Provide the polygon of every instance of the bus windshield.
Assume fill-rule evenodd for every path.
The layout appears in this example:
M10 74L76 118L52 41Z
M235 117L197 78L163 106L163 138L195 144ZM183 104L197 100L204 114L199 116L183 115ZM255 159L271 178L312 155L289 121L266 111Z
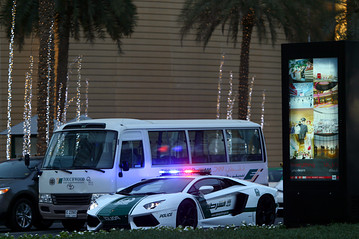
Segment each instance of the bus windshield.
M47 153L44 160L43 169L107 169L113 167L114 158L117 139L117 133L113 131L95 130L80 130L78 131L68 131L56 132L51 139Z

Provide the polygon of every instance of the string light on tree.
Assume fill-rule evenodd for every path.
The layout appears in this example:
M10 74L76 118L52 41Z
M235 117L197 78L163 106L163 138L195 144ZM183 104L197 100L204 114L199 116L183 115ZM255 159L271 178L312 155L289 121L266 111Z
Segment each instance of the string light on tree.
M33 56L30 56L30 63L29 72L26 73L25 85L24 104L24 116L23 114L24 122L24 126L23 147L23 156L27 155L25 154L30 154L31 146L31 124L32 104L32 83L33 69L34 63Z
M232 71L230 71L229 86L228 96L227 101L227 119L232 119L233 111L233 101L234 103L233 94L233 75Z
M85 117L88 117L88 108L89 104L88 99L89 82L87 78L86 80L86 95L85 93L86 100L85 115Z
M74 98L72 98L69 100L68 101L69 93L69 88L70 78L70 74L72 74L72 68L74 64L78 62L78 58L80 57L77 57L74 61L69 64L69 67L66 78L66 87L64 95L65 99L64 100L64 108L63 113L62 120L61 124L65 124L67 121L67 111L70 105L74 100Z
M60 127L61 124L60 119L61 113L60 104L62 99L62 95L63 83L60 83L58 91L58 101L57 105L56 120L56 127L55 127L56 129Z
M50 123L50 90L51 84L52 78L51 80L52 66L52 45L54 32L53 29L54 25L54 21L53 20L49 31L49 36L47 54L47 80L47 89L46 108L46 142L47 146L49 143Z
M78 75L77 84L76 106L77 106L76 115L76 120L79 121L80 121L81 111L81 74L82 62L82 58L80 55L77 60L78 67L77 71Z
M217 97L217 111L216 118L219 119L220 117L220 113L221 97L222 84L223 70L224 60L225 58L225 54L223 53L221 57L221 59L219 71L218 83L217 90L218 90Z
M30 84L30 76L29 72L26 73L25 86L24 103L24 107L23 120L24 118L23 127L23 134L24 132L23 139L23 151L22 155L24 156L29 153L30 149L29 151L31 132L31 126L29 116L29 112L31 111L30 106L30 88L32 88L32 81ZM31 114L30 117L31 119Z
M72 97L71 99L66 102L64 112L65 110L66 115L67 113L67 111L71 103L74 102L75 98L76 97ZM63 122L66 123L66 122L67 121Z
M261 115L261 127L263 130L264 124L264 112L265 98L266 94L265 96L265 90L263 90L262 97L262 102L261 106L262 110Z
M64 98L64 107L62 115L62 119L60 123L60 125L66 123L67 119L67 114L70 104L76 100L76 120L78 121L80 120L81 112L81 81L82 75L81 77L82 63L82 56L78 56L69 66L69 69L67 75L66 84L66 88L65 90L63 84L60 84L59 89L59 97L58 95L59 103L63 96ZM76 92L76 96L72 97L69 101L68 99L69 95L69 91L70 75L72 72L72 67L75 65L73 64L77 64L77 73ZM85 111L86 117L88 114L88 91L89 83L87 78L86 81L86 95L85 93L86 101L86 107ZM57 117L59 120L60 114L60 110L58 107Z
M9 57L8 78L8 97L7 118L7 134L6 155L6 159L10 161L11 155L11 118L12 98L12 75L13 67L14 61L13 63L14 51L14 47L13 49L14 41L15 20L16 12L16 0L14 0L13 3L11 14L12 14L11 27L11 34L9 48Z
M69 82L69 73L67 73L66 86L65 94L64 97L65 97L64 102L65 102L64 107L62 121L61 123L63 124L66 123L67 119L67 110L69 105L68 98Z
M247 121L250 121L251 115L251 104L252 96L254 81L255 77L253 76L250 83L249 90L248 99L247 114Z

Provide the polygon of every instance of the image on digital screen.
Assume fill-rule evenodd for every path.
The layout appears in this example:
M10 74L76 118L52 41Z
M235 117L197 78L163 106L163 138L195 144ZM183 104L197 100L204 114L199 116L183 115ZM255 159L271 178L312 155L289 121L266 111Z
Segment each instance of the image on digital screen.
M311 58L309 59L295 59L289 61L289 114L290 138L289 151L291 170L291 179L296 180L339 180L338 171L339 150L338 125L338 62L337 58Z

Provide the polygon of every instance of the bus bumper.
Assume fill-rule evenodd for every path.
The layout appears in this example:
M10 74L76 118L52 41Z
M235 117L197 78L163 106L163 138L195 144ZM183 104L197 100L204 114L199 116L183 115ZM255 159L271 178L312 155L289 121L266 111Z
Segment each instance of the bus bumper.
M90 205L58 205L43 203L39 203L39 209L41 214L44 219L55 219L59 220L66 219L86 219L87 217L87 210L89 206Z

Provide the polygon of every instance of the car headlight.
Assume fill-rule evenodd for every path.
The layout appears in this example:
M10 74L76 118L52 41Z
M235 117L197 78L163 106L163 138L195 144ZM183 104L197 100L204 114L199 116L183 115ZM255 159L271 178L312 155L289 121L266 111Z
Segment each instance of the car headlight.
M47 203L51 204L53 203L52 199L51 194L41 194L40 192L39 197L39 203Z
M10 187L2 187L4 188L0 188L0 195L7 193L10 189Z
M97 206L98 208L98 204L95 200L90 206L88 210L92 210L96 208Z
M104 195L107 195L105 194L92 194L91 201L91 203L93 203L100 197Z
M160 200L158 201L157 201L145 204L146 205L143 205L144 208L148 210L156 208L156 207L164 201L166 200Z

